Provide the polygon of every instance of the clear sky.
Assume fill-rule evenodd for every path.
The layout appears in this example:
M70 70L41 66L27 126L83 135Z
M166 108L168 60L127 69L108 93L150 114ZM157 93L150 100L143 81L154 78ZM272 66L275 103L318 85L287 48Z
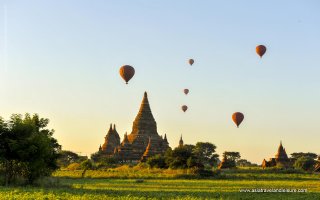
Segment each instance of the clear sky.
M58 0L0 0L0 115L7 119L13 113L35 113L50 119L50 127L56 130L55 136L65 149L88 155L96 151L103 142L110 123L115 123L122 140L125 131L131 132L132 123L137 113L143 96L143 92L147 90L153 114L157 122L159 135L166 133L171 147L176 147L181 133L185 143L194 144L198 141L208 141L216 144L219 155L224 151L239 151L242 157L260 164L263 158L273 157L281 139L288 153L300 151L320 153L320 105L320 2L316 0L294 1L217 1L181 0L177 1L121 0L108 1L70 0L66 1ZM125 64L133 65L137 73L127 86L119 75L119 67ZM243 112L246 118L238 130L231 120L232 113L238 111ZM255 45L264 44L269 49L261 60L255 53ZM184 103L190 108L185 114L180 110ZM189 57L196 61L192 67L187 64ZM183 88L190 88L189 96L183 95Z

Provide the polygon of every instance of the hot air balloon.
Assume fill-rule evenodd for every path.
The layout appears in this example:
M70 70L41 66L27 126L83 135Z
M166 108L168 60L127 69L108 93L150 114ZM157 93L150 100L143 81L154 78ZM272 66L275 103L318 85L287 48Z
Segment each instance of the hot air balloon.
M134 68L132 66L128 65L125 65L121 67L119 71L120 75L126 82L127 85L128 83L128 81L134 76L135 72Z
M182 109L185 113L186 112L188 108L185 104L184 106L183 104Z
M244 118L244 115L240 112L236 112L232 115L232 119L237 126L238 128L239 126L242 122Z
M189 59L189 61L188 61L191 66L193 65L194 61L193 59Z
M189 89L184 89L184 93L187 95L189 93Z
M260 57L261 59L262 57L265 53L266 51L266 47L263 45L258 45L256 48L256 52Z

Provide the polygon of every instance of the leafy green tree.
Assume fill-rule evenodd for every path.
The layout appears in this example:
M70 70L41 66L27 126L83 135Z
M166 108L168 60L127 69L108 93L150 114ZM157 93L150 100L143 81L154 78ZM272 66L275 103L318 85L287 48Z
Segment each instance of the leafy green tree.
M82 161L80 164L81 169L93 169L94 167L94 166L93 162L89 159Z
M192 155L193 156L190 156L187 160L187 164L188 168L194 168L203 169L205 167L203 163L201 163L200 159L199 159L196 157Z
M211 167L217 164L218 159L218 155L215 152L216 147L214 144L207 142L199 142L195 145L183 145L182 147L178 147L173 150L169 149L166 153L164 157L165 157L166 164L171 168L197 168L202 169L206 166Z
M292 159L296 160L301 157L309 157L313 159L316 159L317 158L317 154L315 153L307 152L309 153L298 152L294 152L296 153L292 153L291 156Z
M301 157L300 157L295 161L294 166L297 169L302 169L308 171L312 170L314 166L316 163L316 161L312 158L307 156L303 156Z
M239 152L229 152L225 151L223 154L224 157L226 157L226 159L231 161L235 161L235 162L239 160L240 158L241 157Z
M80 166L82 170L83 168L82 177L82 178L84 177L86 172L88 169L93 169L94 167L92 166L94 166L91 160L89 159L86 160L82 162L81 162Z
M194 156L195 157L193 158L198 160L197 163L201 163L202 165L206 165L213 166L217 164L218 159L219 155L215 153L216 146L214 144L207 142L198 142L195 147L194 147L192 152Z
M185 146L175 148L174 150L168 150L166 153L166 159L165 157L166 163L169 167L174 169L179 168L188 168L187 161L192 155L192 150L194 149L190 147L192 146L188 146L184 145Z
M236 163L240 158L241 157L239 152L229 152L225 151L223 154L223 159L219 166L219 168L223 169L224 168L232 168L236 167Z
M56 139L52 137L54 131L46 128L49 122L49 119L40 118L36 113L32 116L26 113L24 117L17 114L13 114L8 122L5 122L2 118L0 121L0 152L1 162L5 175L5 181L6 185L10 184L14 179L14 178L19 176L25 178L30 185L38 178L42 176L49 176L53 170L57 169L58 167L56 162L61 148Z

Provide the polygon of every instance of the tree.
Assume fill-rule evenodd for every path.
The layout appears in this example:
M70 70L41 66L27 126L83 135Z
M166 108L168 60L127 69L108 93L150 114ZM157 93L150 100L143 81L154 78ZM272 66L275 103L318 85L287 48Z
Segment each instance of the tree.
M223 154L223 159L221 163L219 164L219 168L221 169L228 168L232 168L236 167L236 163L240 158L241 157L239 152L229 152L225 151Z
M82 176L81 174L82 179L84 177L87 170L89 169L93 169L93 164L91 160L90 159L86 159L88 160L83 160L85 161L81 162L80 166L82 170L83 168Z
M218 159L219 155L215 153L216 146L214 144L207 142L198 142L195 147L194 147L192 152L195 158L196 159L198 160L197 163L201 163L202 165L206 165L213 166L217 164Z
M301 157L309 157L313 159L316 159L317 158L317 154L315 153L307 152L309 153L298 152L294 152L296 153L292 153L291 156L292 159L296 160Z
M240 157L241 157L239 152L227 152L226 150L223 154L223 156L225 156L227 160L234 161L236 161L240 159Z
M301 157L300 157L295 161L294 166L297 169L302 169L308 171L312 170L314 166L316 163L316 161L312 158L307 156L303 156Z
M49 122L49 119L40 118L36 113L32 117L28 114L25 114L25 116L13 114L8 122L5 122L1 117L0 124L0 153L1 161L5 175L5 181L6 185L10 184L14 179L16 177L23 177L30 185L33 181L42 176L49 176L53 170L57 169L58 167L56 162L61 148L56 139L52 137L54 131L46 128Z
M195 146L191 145L183 145L185 146L175 148L174 150L167 150L167 151L165 155L165 159L166 163L169 167L174 169L179 168L187 168L188 166L187 161L192 155L193 147Z

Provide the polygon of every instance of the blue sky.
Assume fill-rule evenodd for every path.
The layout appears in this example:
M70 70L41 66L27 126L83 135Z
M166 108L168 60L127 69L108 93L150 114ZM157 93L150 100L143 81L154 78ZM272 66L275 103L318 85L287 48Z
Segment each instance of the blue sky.
M181 133L185 142L193 144L197 141L208 141L216 144L218 153L225 151L240 151L243 158L260 163L263 159L274 155L281 139L288 153L304 151L320 153L320 131L318 119L320 96L320 36L320 3L316 1L173 1L97 1L72 0L66 1L42 1L2 0L0 10L0 95L1 116L7 118L13 113L37 113L51 120L50 127L56 130L55 136L64 148L89 155L97 150L99 145L103 143L106 132L110 123L116 123L121 139L126 131L130 132L134 118L138 111L144 90L148 92L152 111L157 122L159 134L167 133L171 147L176 147ZM119 67L125 64L133 65L137 73L127 86L118 74ZM232 113L237 111L244 112L245 120L239 129L235 128L231 118ZM269 49L261 60L255 53L255 45L264 44ZM185 103L190 109L184 114L179 107ZM187 64L189 57L196 61L192 67ZM190 89L189 95L185 96L182 91L185 87Z

